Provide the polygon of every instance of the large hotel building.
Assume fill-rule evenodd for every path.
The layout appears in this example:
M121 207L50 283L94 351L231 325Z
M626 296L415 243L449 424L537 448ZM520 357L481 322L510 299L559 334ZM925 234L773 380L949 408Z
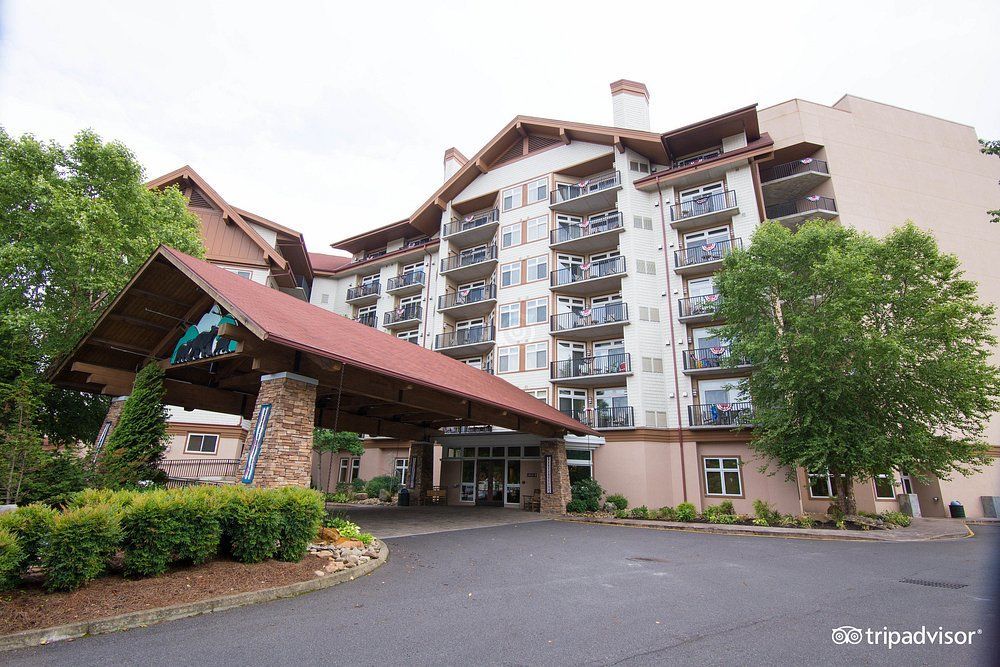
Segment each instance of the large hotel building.
M753 404L736 386L754 367L730 360L727 344L713 332L719 298L712 279L729 251L749 244L755 229L766 218L791 226L819 216L880 236L909 219L934 233L943 250L957 254L986 302L1000 303L1000 230L989 224L986 211L1000 200L1000 161L980 154L975 128L847 95L830 107L796 99L764 109L751 105L663 133L650 129L649 94L644 84L623 80L611 84L613 119L608 126L517 116L470 158L453 148L444 153L444 182L408 218L335 242L339 254L306 253L300 234L227 203L188 167L156 180L155 187L178 183L203 221L209 260L381 331L494 374L597 430L602 435L566 438L570 479L594 476L607 491L625 494L633 505L656 507L690 501L698 507L730 498L742 513L761 497L785 512L826 511L831 489L826 471L767 471L747 443L753 436ZM520 506L537 488L537 438L499 428L456 429L435 452L435 481L452 504ZM893 471L855 488L860 510L895 509L898 494L916 494L924 516L946 516L948 502L960 500L971 516L982 515L981 496L1000 496L1000 463L975 475L947 480L921 478L918 471ZM177 411L169 460L238 457L242 440L239 419ZM314 479L322 486L383 474L408 475L409 442L369 437L363 457L341 455L314 465ZM1000 419L986 433L994 454L1000 454Z

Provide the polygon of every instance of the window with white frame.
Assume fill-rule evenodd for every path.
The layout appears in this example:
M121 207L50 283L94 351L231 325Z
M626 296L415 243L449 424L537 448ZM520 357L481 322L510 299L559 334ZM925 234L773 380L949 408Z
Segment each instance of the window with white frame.
M514 223L503 227L501 231L501 248L507 248L521 244L521 223Z
M321 294L321 304L328 304L330 295L328 293L325 293Z
M394 462L394 473L397 480L401 485L405 485L407 482L408 462L408 458L396 458Z
M895 499L895 487L893 475L889 474L881 474L875 476L874 481L875 498L880 500Z
M548 215L534 218L528 220L526 224L526 234L528 242L540 240L546 238L548 230Z
M249 270L239 269L227 269L231 272L240 277L247 279L252 280L253 276L253 272Z
M514 187L503 190L501 195L502 207L503 212L522 206L522 186L519 185Z
M360 463L360 458L354 458L351 462L351 477L350 481L355 481L353 480L359 479Z
M639 317L640 321L656 322L660 322L659 308L643 306L639 306Z
M512 304L505 304L500 306L500 317L499 326L501 329L517 327L520 326L520 303L514 303Z
M810 498L832 498L834 495L832 477L828 471L818 473L808 473Z
M351 481L349 476L350 474L350 458L341 458L339 464L338 483L346 483Z
M543 280L547 278L547 256L528 258L526 262L527 281L532 281Z
M705 480L706 495L715 496L742 496L742 489L740 465L739 457L707 457L703 459Z
M525 390L528 394L537 399L543 402L547 402L548 398L548 390L544 388L540 389L529 389Z
M548 306L548 299L543 297L526 301L526 324L533 324L546 323L548 316L547 308Z
M634 228L638 229L651 230L653 229L653 222L651 217L645 216L641 216L637 215L633 217Z
M498 356L498 372L502 373L507 372L515 372L519 370L519 347L515 346L499 347Z
M642 359L642 368L644 372L651 373L663 373L663 362L661 357L644 357Z
M566 454L570 483L573 484L583 479L589 479L593 477L593 459L591 450L577 449L573 449L567 448Z
M646 411L646 427L667 428L667 413L664 411Z
M501 266L501 286L506 287L521 284L521 261L509 263Z
M528 192L528 204L548 199L548 178L541 178L528 184L527 188Z
M528 343L525 347L525 370L543 369L547 367L548 363L547 353L548 347L546 342Z
M208 454L217 454L217 449L219 436L215 434L195 434L193 433L188 435L185 447L185 452L189 453Z
M636 261L637 272L641 274L652 275L656 275L656 265L654 261L638 259Z
M650 164L642 161L634 160L630 160L629 163L630 171L645 174L650 174Z
M395 335L400 339L414 344L419 344L419 334L418 329L414 329L406 331L399 332Z

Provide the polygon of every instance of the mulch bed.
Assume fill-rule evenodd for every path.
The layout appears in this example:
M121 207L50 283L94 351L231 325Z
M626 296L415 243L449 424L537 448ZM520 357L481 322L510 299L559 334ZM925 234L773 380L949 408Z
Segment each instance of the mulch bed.
M175 605L291 584L316 578L315 574L327 561L310 554L297 564L270 560L257 564L245 564L227 560L215 560L199 566L178 567L159 577L132 580L116 575L101 577L82 588L68 593L47 593L42 590L40 577L27 577L23 588L0 593L0 634L5 634L109 617L131 612Z

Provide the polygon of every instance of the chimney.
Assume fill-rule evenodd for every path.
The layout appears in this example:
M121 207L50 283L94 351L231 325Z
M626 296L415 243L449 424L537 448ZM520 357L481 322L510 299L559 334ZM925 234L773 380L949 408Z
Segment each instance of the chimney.
M613 126L623 128L650 131L649 109L649 93L644 83L621 79L610 84L613 106Z
M463 166L469 161L457 148L451 147L444 152L444 182L449 179Z

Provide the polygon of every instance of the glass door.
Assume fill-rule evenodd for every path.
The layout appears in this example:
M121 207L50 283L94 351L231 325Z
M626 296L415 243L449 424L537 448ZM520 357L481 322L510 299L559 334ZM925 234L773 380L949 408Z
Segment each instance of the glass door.
M625 372L627 368L625 353L624 341L621 339L612 341L605 341L594 343L593 350L594 356L595 372L604 374L611 373Z
M509 459L506 463L506 488L505 503L509 505L520 505L520 480L521 461L518 459Z
M719 182L683 191L680 195L680 212L682 218L692 217L724 209L725 205L723 198L719 196L724 190L723 183Z
M730 238L728 227L724 227L685 235L683 256L679 265L688 266L722 259L727 248Z
M588 423L586 419L586 406L587 400L585 391L576 389L559 389L558 394L558 409L563 413L584 423Z
M596 416L596 428L603 428L629 426L628 419L628 397L626 388L595 389Z
M689 361L691 369L714 368L719 368L729 348L713 328L697 328L692 331L693 348L689 353Z
M504 501L504 486L505 460L483 459L477 461L476 488L476 504L488 506L502 506Z

